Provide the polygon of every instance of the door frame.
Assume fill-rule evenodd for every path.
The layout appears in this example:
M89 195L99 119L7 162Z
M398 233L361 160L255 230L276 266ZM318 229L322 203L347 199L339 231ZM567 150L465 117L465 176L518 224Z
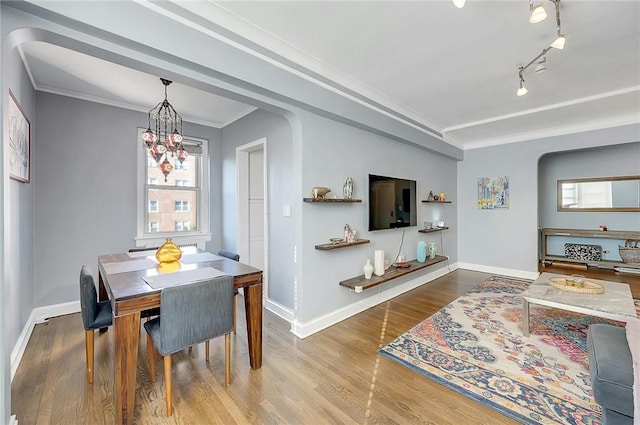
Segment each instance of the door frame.
M249 153L255 151L263 150L263 190L264 202L263 209L264 243L263 250L264 254L263 283L263 300L268 297L268 279L269 255L268 248L269 244L268 219L268 203L267 138L263 137L252 142L236 147L236 165L237 201L236 210L237 214L236 221L236 238L237 252L241 258L248 258L249 254L249 234L247 225L249 221Z

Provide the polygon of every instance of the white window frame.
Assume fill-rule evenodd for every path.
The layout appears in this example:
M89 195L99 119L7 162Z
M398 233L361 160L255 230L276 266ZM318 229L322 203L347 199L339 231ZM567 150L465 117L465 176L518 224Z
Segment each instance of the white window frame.
M191 208L191 204L190 201L186 200L178 200L174 201L174 212L190 212ZM179 205L181 206L178 210L177 206Z
M158 212L159 210L159 201L156 199L149 199L148 202L148 212ZM152 202L155 202L155 208L152 208Z
M211 240L209 207L210 199L210 159L208 153L208 140L199 138L185 136L185 139L201 143L202 153L202 161L199 178L201 183L198 199L198 208L197 221L199 225L199 230L190 232L165 232L154 235L148 233L145 220L148 203L146 193L146 173L148 150L142 141L141 135L146 129L138 128L135 142L138 146L137 153L137 231L135 242L137 247L152 247L161 245L170 236L177 245L196 244L199 248L204 249L206 242Z
M159 223L158 225L158 222L154 220L155 221L149 221L148 224L148 233L157 233L157 231L156 232L152 232L151 229L152 228L151 224L154 223L157 230Z

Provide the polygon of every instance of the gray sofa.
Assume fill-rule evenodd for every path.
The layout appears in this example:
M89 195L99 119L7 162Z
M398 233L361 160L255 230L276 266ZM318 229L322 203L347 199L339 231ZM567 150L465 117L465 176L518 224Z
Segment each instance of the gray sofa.
M626 336L625 328L604 324L594 324L589 327L587 334L587 343L590 375L594 399L601 406L603 425L632 425L634 412L633 397L633 379L634 381L632 358Z

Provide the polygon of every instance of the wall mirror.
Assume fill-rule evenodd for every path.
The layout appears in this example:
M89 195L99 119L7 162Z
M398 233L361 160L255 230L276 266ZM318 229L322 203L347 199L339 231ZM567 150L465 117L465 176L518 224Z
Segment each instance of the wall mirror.
M564 211L623 212L640 212L640 176L619 176L617 177L605 177L576 179L558 180L557 193L557 211Z

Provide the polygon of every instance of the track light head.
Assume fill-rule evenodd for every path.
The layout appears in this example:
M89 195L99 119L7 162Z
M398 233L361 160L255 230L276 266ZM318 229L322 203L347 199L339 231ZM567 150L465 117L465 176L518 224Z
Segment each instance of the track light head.
M524 70L524 67L520 67L519 70L519 87L516 93L517 96L524 96L528 91L524 85L524 79L522 75L522 71Z
M560 50L564 49L564 48L566 41L566 37L568 37L564 34L560 34L560 32L557 37L549 46Z
M537 63L534 69L534 72L538 74L541 73L545 72L547 70L546 63L546 53L543 57L543 59Z
M466 2L466 0L453 0L453 4L458 8L463 8Z
M530 23L538 23L542 21L547 18L547 14L542 4L538 4L537 6L533 7L533 4L531 4L532 11L529 20Z

